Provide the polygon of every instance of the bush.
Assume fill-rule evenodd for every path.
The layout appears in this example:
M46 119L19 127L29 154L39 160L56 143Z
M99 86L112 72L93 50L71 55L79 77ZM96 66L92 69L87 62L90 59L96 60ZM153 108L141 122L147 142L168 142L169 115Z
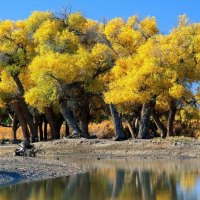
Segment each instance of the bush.
M110 139L114 137L115 136L114 131L114 127L112 121L108 120L106 120L102 122L97 124L98 123L90 123L89 126L89 131L91 135L95 135L99 138L102 139Z

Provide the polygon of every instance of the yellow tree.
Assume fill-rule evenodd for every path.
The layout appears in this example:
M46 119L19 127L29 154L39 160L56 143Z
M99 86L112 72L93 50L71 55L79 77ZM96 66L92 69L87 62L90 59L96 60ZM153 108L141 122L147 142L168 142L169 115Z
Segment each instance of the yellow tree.
M192 94L189 89L188 85L199 79L199 74L193 73L199 69L199 64L197 58L197 51L193 52L194 46L194 34L197 35L199 27L195 24L180 26L175 29L168 35L157 35L147 40L138 50L136 55L124 58L116 62L116 64L111 73L114 78L109 85L109 91L105 94L106 102L114 102L117 104L138 103L143 104L141 116L139 133L138 138L144 138L148 137L148 125L152 112L157 100L161 98L166 102L169 103L170 115L169 113L168 134L173 131L173 123L176 111L175 105L174 104L181 100L191 98ZM120 76L122 70L124 70L123 76ZM167 133L163 133L163 137L165 137Z
M23 132L25 138L29 138L28 130L26 124L28 123L30 127L33 138L36 137L36 133L33 122L31 119L31 116L27 106L23 98L24 92L24 88L22 84L22 81L19 76L25 65L28 63L32 53L32 48L29 41L27 39L27 33L25 24L21 20L15 23L11 21L2 21L0 26L1 28L0 33L0 39L1 47L0 51L1 55L1 68L4 69L1 73L5 73L11 77L13 81L9 82L9 84L14 84L12 88L17 87L17 93L13 94L14 99L10 102L20 121L21 126L23 126ZM5 84L2 82L7 80L2 79L0 84ZM11 90L7 93L12 93L13 91ZM24 116L20 113L23 111ZM29 45L29 49L25 47ZM23 107L23 110L20 112L20 111Z
M117 57L115 65L111 72L109 88L111 88L106 92L105 97L106 102L110 104L111 111L115 119L114 121L116 129L115 130L117 134L117 139L123 138L122 124L122 120L115 107L113 104L120 105L119 101L123 102L124 98L129 98L132 92L127 92L128 90L125 86L119 82L123 80L124 84L129 82L126 76L131 70L135 69L134 73L138 71L134 66L133 60L141 50L140 48L153 36L158 33L157 23L154 17L148 17L140 21L137 16L133 16L126 21L120 18L116 18L108 22L108 23L105 27L104 32L108 41L110 42L110 48L116 53ZM128 105L129 101L126 101L126 105ZM114 88L116 83L116 91ZM143 78L140 82L142 82Z
M37 48L36 50L38 55L34 58L29 67L31 79L34 83L33 88L26 92L26 101L31 105L36 107L41 110L46 110L55 106L53 105L59 105L60 111L63 115L69 126L72 130L75 136L79 136L88 137L89 110L88 99L88 93L91 88L91 82L108 68L109 63L112 62L112 51L105 45L96 42L96 36L92 38L91 34L95 32L98 27L96 22L85 18L79 13L74 13L69 15L64 19L55 18L47 19L35 32L33 37ZM79 122L77 122L76 117L78 118Z
M12 104L13 108L16 113L21 125L24 126L24 136L27 140L29 137L27 126L27 123L30 129L33 142L37 137L37 130L33 121L33 117L30 112L28 107L24 99L24 94L26 90L30 87L31 83L28 75L26 71L28 66L32 59L35 55L35 50L36 46L33 39L33 35L36 30L47 18L51 18L52 14L48 12L34 12L27 20L14 22L7 20L0 22L0 42L1 46L0 51L1 58L0 61L1 69L3 69L2 73L7 73L13 81L12 81L7 84L13 84L14 82L13 88L17 87L16 88L15 93L13 93L13 99L6 102ZM7 92L11 94L14 91L11 90ZM1 84L4 84L2 78Z

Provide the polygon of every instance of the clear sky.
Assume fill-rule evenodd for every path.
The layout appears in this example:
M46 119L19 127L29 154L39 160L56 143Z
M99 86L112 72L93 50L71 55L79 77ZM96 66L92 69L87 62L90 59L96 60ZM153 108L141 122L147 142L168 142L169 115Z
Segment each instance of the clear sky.
M104 18L109 19L115 17L121 17L126 18L129 16L137 14L141 17L150 16L154 16L157 18L158 22L161 32L166 33L177 23L177 19L180 14L187 14L190 18L192 22L200 22L200 0L67 0L69 1L63 0L1 0L0 7L0 19L12 19L14 20L27 18L33 10L48 10L57 11L68 4L72 9L72 11L80 11L87 17L97 20L101 20Z

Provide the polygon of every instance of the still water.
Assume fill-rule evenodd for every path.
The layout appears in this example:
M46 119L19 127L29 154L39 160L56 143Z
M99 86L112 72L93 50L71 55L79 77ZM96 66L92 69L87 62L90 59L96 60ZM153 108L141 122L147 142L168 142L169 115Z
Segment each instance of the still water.
M104 161L102 160L98 161L79 162L81 166L89 171L89 172L82 174L59 178L27 183L23 183L15 185L0 188L0 200L200 200L200 161L193 160L187 161Z

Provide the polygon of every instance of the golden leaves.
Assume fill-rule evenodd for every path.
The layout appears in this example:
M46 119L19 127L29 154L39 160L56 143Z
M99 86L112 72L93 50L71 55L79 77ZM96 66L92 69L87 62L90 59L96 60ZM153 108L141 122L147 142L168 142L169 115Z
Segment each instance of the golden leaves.
M86 24L88 25L87 23L87 19L79 12L75 12L77 13L73 13L68 16L68 23L69 29L74 31L74 30L78 31L83 32L84 29Z
M139 23L139 27L142 31L145 36L148 37L152 36L158 33L159 31L157 27L157 23L155 17L148 17L146 18Z
M47 12L34 11L29 18L25 20L26 25L28 30L31 32L35 32L43 23L44 22L49 19L51 19L53 15L52 14L52 13L47 11Z
M118 37L116 36L121 32L121 28L123 27L125 23L123 19L121 18L115 18L111 20L110 20L106 26L105 29L105 33L108 38L111 39L114 37Z

